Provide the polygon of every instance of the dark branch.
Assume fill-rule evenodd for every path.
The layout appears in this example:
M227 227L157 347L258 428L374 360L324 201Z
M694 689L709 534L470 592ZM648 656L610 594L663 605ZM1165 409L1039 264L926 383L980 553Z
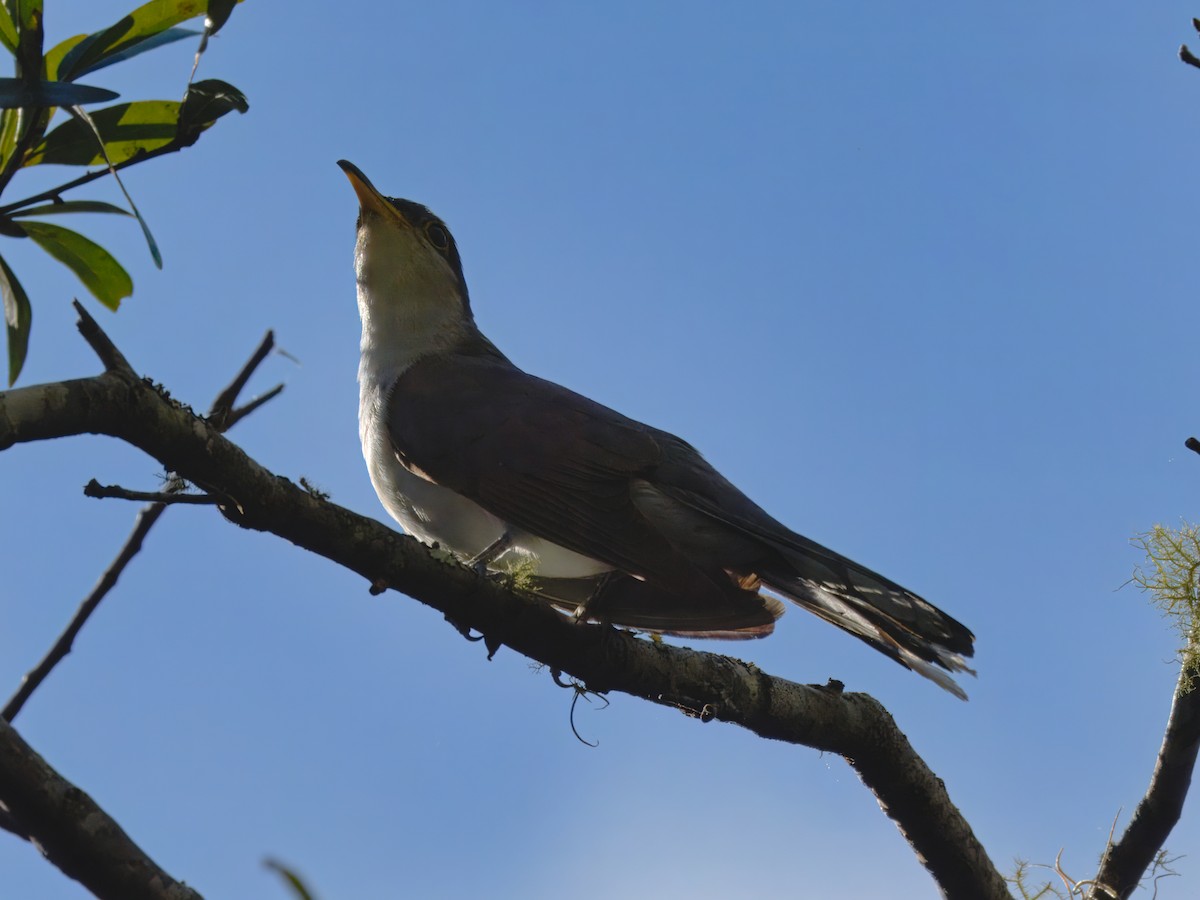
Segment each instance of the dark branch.
M57 664L71 652L76 637L104 597L115 585L124 569L140 550L145 537L170 503L213 504L218 500L206 495L182 494L187 482L175 476L171 479L165 491L156 493L135 492L116 487L103 487L93 479L85 488L85 495L151 501L138 515L132 532L112 563L80 606L63 632L40 662L25 677L0 714L7 721L13 721L24 705ZM226 430L282 391L282 384L241 408L229 411L250 377L274 345L273 333L269 331L232 383L221 391L214 401L210 415L222 418L220 430ZM132 375L133 369L86 310L75 300L75 306L80 316L80 330L108 369ZM17 829L7 827L0 820L0 827L18 834Z
M128 900L201 900L200 895L161 870L87 794L63 778L26 744L9 722L0 721L0 802L31 835L32 839L55 865L98 897Z
M576 678L594 692L620 691L676 709L704 711L704 717L738 724L762 736L800 744L844 756L879 799L948 897L987 900L1009 897L1004 882L945 791L880 704L868 695L801 685L767 675L755 667L730 658L652 642L610 628L575 624L534 600L517 595L466 568L439 558L418 542L313 495L260 466L208 424L140 380L112 370L97 377L15 390L0 396L0 449L22 442L85 433L108 433L140 448L189 481L225 499L219 509L241 527L270 532L361 574L368 584L389 586L441 611L453 621L485 635L489 646L507 645L522 654Z
M277 385L265 393L255 398L242 406L235 408L230 412L222 430L227 430L263 405L282 393L285 387L282 383Z
M0 207L0 216L4 216L38 203L60 199L62 194L112 174L112 169L106 166L87 173L63 184ZM115 164L112 168L118 171L182 149L186 146L175 141L150 151L140 152L126 160ZM15 153L13 157L19 161L21 156Z
M229 385L217 395L210 409L209 417L217 427L226 430L229 426L226 420L231 414L239 396L252 375L274 347L274 331L268 330L260 344L247 362ZM280 385L275 391L282 390Z
M1200 683L1186 660L1182 665L1163 741L1147 791L1137 807L1124 834L1105 854L1095 881L1112 888L1121 899L1130 896L1154 861L1180 817L1200 751ZM1189 449L1200 454L1200 440L1190 436L1184 444ZM1193 19L1193 24L1200 32L1200 20Z
M1114 889L1122 900L1130 896L1153 862L1181 815L1200 749L1200 687L1185 663L1177 686L1163 742L1147 792L1138 805L1122 838L1108 850L1095 881ZM1097 900L1104 895L1095 893Z
M8 832L23 840L32 841L33 839L28 830L15 819L9 811L0 804L0 829Z
M0 712L0 716L7 722L12 721L32 694L58 663L71 652L74 640L92 613L115 584L126 565L141 549L144 538L166 507L159 503L142 510L135 521L135 526L118 555L102 575L93 589L83 601L69 624L40 662L23 679L14 695Z
M80 319L78 327L81 334L97 355L104 366L106 371L134 375L133 368L79 301L75 298L72 302Z
M203 494L190 494L169 490L161 492L150 492L130 490L116 485L102 485L92 478L84 487L84 495L90 498L103 499L121 499L137 501L145 501L160 505L190 504L195 505L214 505L220 501L211 495Z
M199 895L163 874L89 798L42 763L46 783L61 787L53 795L61 798L68 787L87 803L76 803L62 815L76 812L87 819L64 823L37 809L31 822L19 799L13 804L5 784L4 759L0 756L0 828L39 845L55 865L93 890L98 896L163 900L199 899ZM0 714L5 723L11 722L55 666L71 652L74 640L106 594L110 591L127 565L140 550L147 534L171 502L216 502L212 499L180 494L187 482L174 475L164 493L137 497L156 499L139 513L130 537L44 658L25 677ZM214 413L226 412L219 430L225 430L281 392L282 385L231 413L227 412L274 343L270 332L237 377L214 401ZM80 317L80 329L109 371L132 379L133 369L89 314L76 302ZM80 847L70 843L56 852L52 848L73 830L87 832ZM17 786L33 786L27 769L14 775ZM35 826L45 820L50 831L47 835ZM106 491L93 480L89 485ZM132 500L135 492L121 493ZM91 836L100 827L99 838Z

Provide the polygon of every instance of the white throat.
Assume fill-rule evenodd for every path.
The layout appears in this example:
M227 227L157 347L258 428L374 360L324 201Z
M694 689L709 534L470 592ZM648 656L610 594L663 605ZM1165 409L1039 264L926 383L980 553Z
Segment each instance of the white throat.
M393 224L378 217L369 217L359 230L355 259L358 304L362 325L359 379L362 389L386 387L422 356L459 347L476 330L459 292L457 278L445 261L436 255L413 253L411 238Z

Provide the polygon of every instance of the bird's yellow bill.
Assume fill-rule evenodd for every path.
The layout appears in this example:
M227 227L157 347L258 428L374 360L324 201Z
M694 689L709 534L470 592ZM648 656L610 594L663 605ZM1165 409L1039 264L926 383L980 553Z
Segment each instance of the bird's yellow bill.
M402 222L406 221L388 200L376 189L365 175L358 167L346 160L339 160L338 165L346 174L359 200L362 210L390 216Z

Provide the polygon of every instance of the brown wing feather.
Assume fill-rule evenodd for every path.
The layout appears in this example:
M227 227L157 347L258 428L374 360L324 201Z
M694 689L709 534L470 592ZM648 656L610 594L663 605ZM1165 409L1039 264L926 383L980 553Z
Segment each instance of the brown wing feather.
M583 578L534 578L531 584L537 597L571 614L585 604L587 619L658 633L722 639L745 639L765 637L773 631L775 621L784 611L783 604L775 599L746 591L728 592L717 600L699 603L692 597L665 590L652 583L638 580L623 573L614 572L606 575Z
M920 657L943 665L943 650L964 656L972 656L974 637L964 625L918 595L865 566L787 528L756 505L701 458L694 448L666 434L661 441L665 457L656 471L655 489L688 511L724 525L731 534L748 538L759 551L759 559L736 564L726 559L725 565L742 565L758 573L772 588L855 634L855 630L820 611L820 603L814 605L812 591L827 592L845 599L873 620L875 626L900 641ZM725 546L737 546L737 540L729 540Z
M720 567L703 567L680 552L638 511L629 494L632 480L652 473L662 457L655 431L565 388L529 375L500 360L430 356L411 366L396 382L389 399L389 433L399 457L442 485L462 494L514 526L698 600L721 596L731 589Z
M883 576L786 528L746 497L682 440L637 422L555 384L525 374L502 358L458 356L421 359L398 379L389 400L389 433L399 457L437 482L465 496L517 528L606 563L636 578L613 583L607 601L613 622L671 632L765 634L780 611L777 604L735 584L731 574L751 585L757 580L961 695L956 686L929 665L962 671L974 645L970 631L937 608Z

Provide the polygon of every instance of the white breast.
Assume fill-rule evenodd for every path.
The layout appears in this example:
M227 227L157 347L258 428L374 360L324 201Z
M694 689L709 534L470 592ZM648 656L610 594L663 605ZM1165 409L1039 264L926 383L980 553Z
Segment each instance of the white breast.
M467 498L408 471L398 460L386 433L384 406L386 391L368 379L360 384L360 437L372 484L384 506L409 534L430 545L436 543L465 560L477 555L499 538L506 530L506 523ZM585 577L608 571L613 567L516 529L509 529L513 539L513 548L497 560L493 568L501 568L514 554L533 558L536 574L546 577Z

